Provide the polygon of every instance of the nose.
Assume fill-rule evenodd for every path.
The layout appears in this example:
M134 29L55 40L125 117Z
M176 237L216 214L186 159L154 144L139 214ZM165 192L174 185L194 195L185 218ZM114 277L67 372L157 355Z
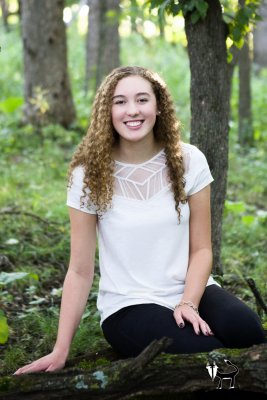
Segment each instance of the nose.
M128 115L133 117L138 115L139 113L139 111L136 103L134 102L130 102L132 103L128 103L127 114Z

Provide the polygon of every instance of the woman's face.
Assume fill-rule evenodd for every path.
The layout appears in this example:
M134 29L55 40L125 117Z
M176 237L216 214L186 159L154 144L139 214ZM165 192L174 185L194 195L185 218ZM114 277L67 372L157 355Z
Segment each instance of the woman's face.
M149 135L153 135L153 128L156 120L157 112L157 105L156 98L151 85L149 81L139 76L130 76L120 80L115 89L112 100L112 123L120 138L127 141L136 142L140 141Z

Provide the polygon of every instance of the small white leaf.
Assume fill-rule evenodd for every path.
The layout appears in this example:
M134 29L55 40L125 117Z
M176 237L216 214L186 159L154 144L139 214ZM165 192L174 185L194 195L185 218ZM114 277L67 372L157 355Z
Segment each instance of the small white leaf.
M10 245L14 245L19 243L19 240L18 240L14 238L12 238L8 239L5 243L5 244Z

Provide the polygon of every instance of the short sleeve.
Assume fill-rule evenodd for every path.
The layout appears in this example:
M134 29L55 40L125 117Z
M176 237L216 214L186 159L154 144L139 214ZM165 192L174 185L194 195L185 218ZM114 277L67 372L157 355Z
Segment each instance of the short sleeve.
M82 189L83 187L83 182L84 172L82 167L78 166L73 170L72 175L71 185L67 188L67 203L66 201L67 206L77 209L86 213L92 214L96 214L96 208L90 200L89 195L90 192L88 188L86 191L86 197L84 197L81 202L81 198L84 194Z
M185 191L188 196L192 195L203 189L203 188L209 184L214 180L211 173L207 160L203 152L201 152L196 146L189 144L185 144L185 151L184 155L186 167L185 179L186 181Z

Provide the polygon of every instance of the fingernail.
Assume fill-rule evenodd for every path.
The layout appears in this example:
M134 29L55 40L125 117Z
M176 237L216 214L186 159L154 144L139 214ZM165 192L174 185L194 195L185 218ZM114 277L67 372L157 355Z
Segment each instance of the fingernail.
M180 323L179 326L181 328L185 327L184 326L184 323Z
M208 335L208 331L205 331L205 335Z

